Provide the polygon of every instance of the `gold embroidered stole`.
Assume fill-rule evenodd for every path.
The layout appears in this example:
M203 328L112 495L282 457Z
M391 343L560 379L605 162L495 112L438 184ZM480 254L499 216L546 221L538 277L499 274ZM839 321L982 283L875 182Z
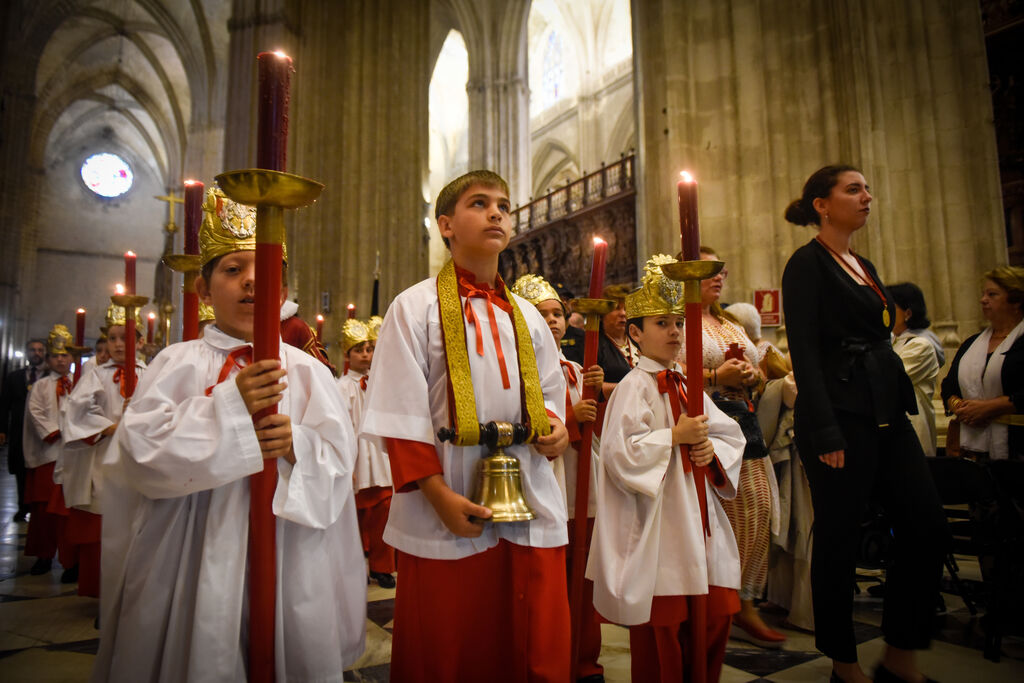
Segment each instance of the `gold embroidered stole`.
M440 317L447 368L450 425L456 433L454 444L461 446L477 445L481 440L466 339L465 318L453 262L449 259L438 275L436 282L440 311ZM551 432L540 383L535 353L527 324L513 296L508 295L513 317L522 401L530 435L528 442L538 435L543 436Z

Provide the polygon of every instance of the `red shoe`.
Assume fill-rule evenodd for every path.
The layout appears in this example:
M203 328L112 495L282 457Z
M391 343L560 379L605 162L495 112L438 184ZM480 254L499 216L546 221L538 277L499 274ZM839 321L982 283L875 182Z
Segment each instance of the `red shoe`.
M738 617L734 617L730 633L731 638L748 642L764 648L780 649L787 639L785 635L772 629L766 625L758 626L746 622Z

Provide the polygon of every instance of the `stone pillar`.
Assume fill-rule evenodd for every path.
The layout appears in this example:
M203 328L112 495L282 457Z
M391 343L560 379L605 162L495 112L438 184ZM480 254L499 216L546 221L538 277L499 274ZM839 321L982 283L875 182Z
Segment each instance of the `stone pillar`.
M692 170L699 180L702 240L718 249L731 266L726 300L748 300L754 287L778 286L789 254L812 237L814 231L786 224L781 215L811 172L828 163L845 162L861 167L876 197L870 222L855 238L855 248L873 261L886 281L913 280L924 289L933 322L950 338L958 323L961 338L973 331L981 320L976 298L979 273L1006 260L996 149L979 6L975 3L895 3L873 0L853 6L838 0L816 3L785 0L767 6L754 0L657 0L632 4L639 134L638 254L678 251L674 183L683 167Z
M294 60L290 170L326 184L320 200L311 207L294 212L288 237L291 295L298 295L301 315L310 322L319 310L320 292L331 294L331 311L327 314L324 334L334 362L342 362L336 348L348 301L355 302L360 319L369 315L377 250L381 258L380 302L382 314L396 294L428 275L423 191L428 152L429 20L429 4L410 0L382 0L376 3L332 3L319 0L303 0L300 4L301 38Z

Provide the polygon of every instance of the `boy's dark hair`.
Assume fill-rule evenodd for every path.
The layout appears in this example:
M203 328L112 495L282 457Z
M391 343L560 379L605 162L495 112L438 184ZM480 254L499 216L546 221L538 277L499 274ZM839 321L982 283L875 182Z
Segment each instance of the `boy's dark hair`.
M627 335L633 342L638 347L640 346L639 342L634 338L632 336L629 331L631 325L635 325L638 329L643 330L644 328L644 317L635 317L633 318L628 318L626 322L626 327Z
M928 317L924 294L918 286L910 282L905 282L887 286L887 289L899 308L910 311L910 315L904 322L909 329L927 329L931 324Z
M216 266L219 262L226 254L217 257L202 265L201 270L201 275L206 282L209 283L213 272ZM281 273L283 282L287 282L287 262L282 261L282 269Z
M435 219L439 219L443 215L449 216L453 215L457 202L469 187L476 185L502 190L508 196L510 192L507 182L499 175L493 171L481 169L471 171L451 181L441 189L435 201ZM442 237L446 247L450 247L448 238Z

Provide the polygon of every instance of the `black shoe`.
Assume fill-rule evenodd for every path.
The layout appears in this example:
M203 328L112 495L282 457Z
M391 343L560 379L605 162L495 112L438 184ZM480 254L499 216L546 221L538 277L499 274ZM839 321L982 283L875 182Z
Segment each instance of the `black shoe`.
M34 576L44 575L50 572L52 567L52 559L48 558L38 558L30 570L30 574Z
M28 509L24 508L25 509L19 509L14 516L12 521L17 522L23 522L27 521Z
M879 663L875 671L873 680L877 683L905 683L905 679L898 676L894 673L888 670L883 664ZM939 683L931 678L925 677L925 683Z
M396 587L396 579L390 573L374 572L370 571L370 576L375 580L376 580L379 586L390 589Z
M594 674L577 679L577 683L604 683L605 681L603 674Z
M60 580L62 584L73 584L78 582L79 570L79 566L77 563L72 567L68 568L63 571Z

